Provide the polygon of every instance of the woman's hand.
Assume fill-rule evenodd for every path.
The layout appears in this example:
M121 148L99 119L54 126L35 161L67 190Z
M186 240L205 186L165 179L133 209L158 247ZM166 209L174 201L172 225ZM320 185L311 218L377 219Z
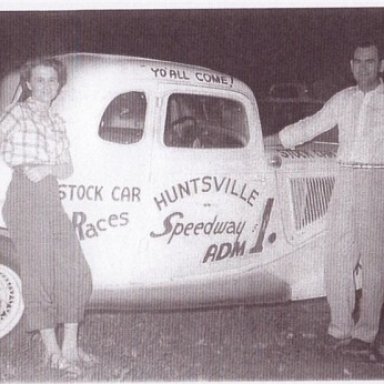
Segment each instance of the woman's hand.
M27 176L29 180L35 183L36 183L42 180L51 173L52 169L51 166L41 165L42 166L38 166L32 167L24 171L25 175Z

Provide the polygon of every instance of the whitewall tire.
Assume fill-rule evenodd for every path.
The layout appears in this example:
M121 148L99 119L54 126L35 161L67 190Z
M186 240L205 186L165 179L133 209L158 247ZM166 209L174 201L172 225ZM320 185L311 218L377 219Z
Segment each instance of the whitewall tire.
M18 323L23 313L24 307L22 296L21 283L19 276L11 269L4 265L0 264L0 338L1 338L10 332Z

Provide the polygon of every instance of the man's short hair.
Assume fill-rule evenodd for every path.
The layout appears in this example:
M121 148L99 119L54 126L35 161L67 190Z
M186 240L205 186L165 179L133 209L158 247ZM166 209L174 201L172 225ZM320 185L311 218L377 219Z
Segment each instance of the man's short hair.
M381 45L377 40L371 39L361 39L363 40L355 41L351 50L350 57L352 59L354 58L354 54L357 48L367 48L373 46L377 48L378 52L379 60L383 59L383 50Z

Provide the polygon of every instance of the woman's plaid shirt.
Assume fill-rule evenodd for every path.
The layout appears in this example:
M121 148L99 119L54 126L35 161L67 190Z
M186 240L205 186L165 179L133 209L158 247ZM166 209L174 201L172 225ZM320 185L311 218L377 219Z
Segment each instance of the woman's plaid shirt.
M19 102L9 107L3 114L0 119L0 128L3 139L0 145L0 150L6 163L11 167L23 165L56 165L60 163L60 157L69 146L64 120L58 114L48 110L44 109L40 103L31 99L29 99L24 102Z

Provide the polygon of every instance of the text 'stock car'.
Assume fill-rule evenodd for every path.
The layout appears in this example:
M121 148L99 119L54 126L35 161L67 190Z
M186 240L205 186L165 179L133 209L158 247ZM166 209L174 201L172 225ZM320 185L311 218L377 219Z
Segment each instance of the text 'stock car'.
M139 58L96 54L69 54L57 57L67 65L68 81L52 106L65 118L75 172L71 177L61 181L60 194L63 204L75 228L93 275L94 289L90 304L96 306L111 306L116 304L127 309L192 307L221 304L281 302L323 295L323 256L325 244L325 217L334 182L336 144L312 143L295 151L264 147L257 105L253 93L246 85L230 76L200 67ZM4 221L0 217L0 337L8 332L18 321L22 312L21 285L17 275L17 263ZM0 110L17 99L20 92L18 75L15 71L3 79L1 86ZM11 170L0 161L0 209L11 177Z

